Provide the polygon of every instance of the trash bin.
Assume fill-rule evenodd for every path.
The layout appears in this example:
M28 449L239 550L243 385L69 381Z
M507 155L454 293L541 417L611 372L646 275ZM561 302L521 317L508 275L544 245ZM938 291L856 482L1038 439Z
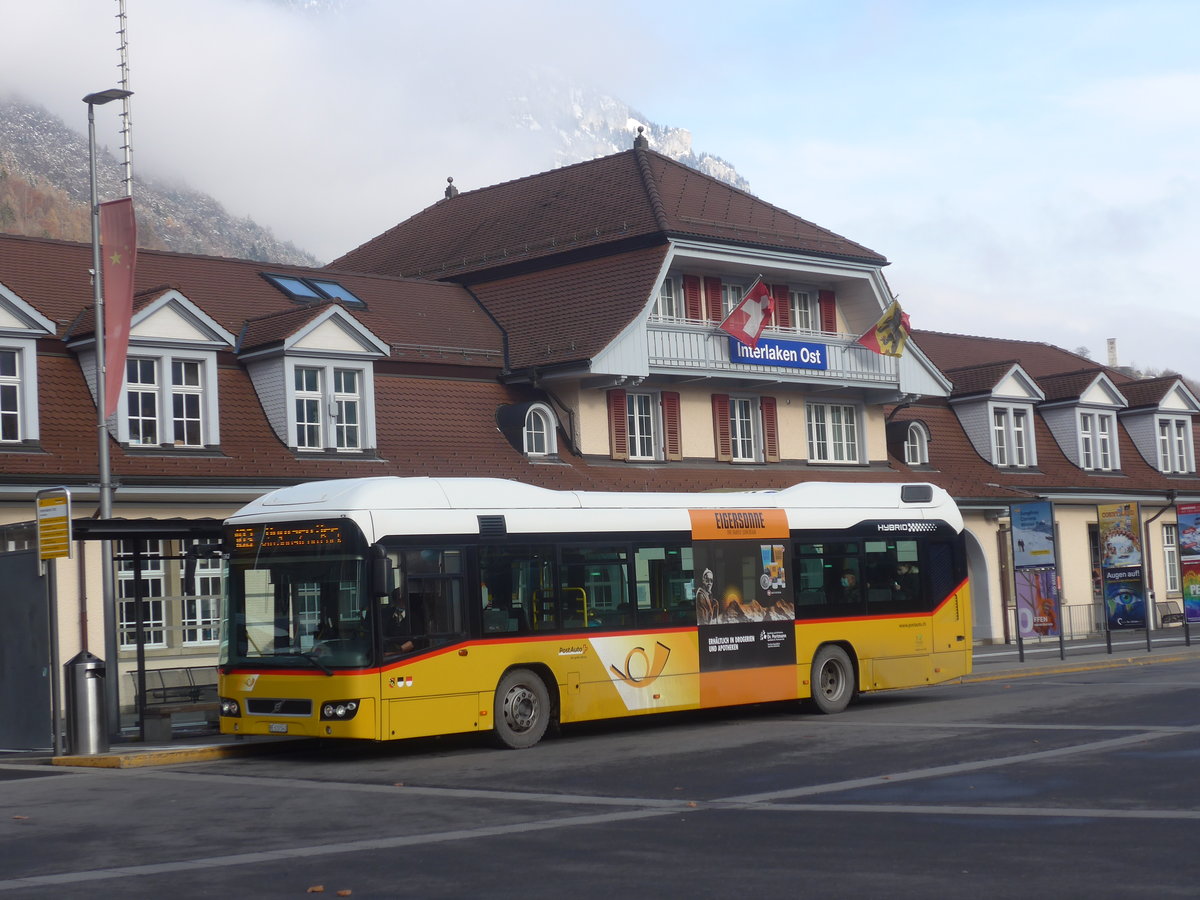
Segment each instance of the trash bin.
M67 752L76 755L93 755L109 751L109 741L107 728L105 676L105 661L85 650L65 663Z

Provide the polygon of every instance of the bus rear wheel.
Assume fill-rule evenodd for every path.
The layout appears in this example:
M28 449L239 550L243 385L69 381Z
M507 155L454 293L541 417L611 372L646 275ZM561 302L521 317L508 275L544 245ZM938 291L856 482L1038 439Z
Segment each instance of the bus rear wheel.
M820 649L813 659L811 681L813 702L819 711L825 714L835 714L845 710L854 694L854 669L849 657L843 649L834 645L826 645Z
M514 669L504 675L497 687L495 695L493 726L495 739L502 747L514 749L525 749L538 743L547 730L551 714L550 696L545 684L539 676L527 669Z

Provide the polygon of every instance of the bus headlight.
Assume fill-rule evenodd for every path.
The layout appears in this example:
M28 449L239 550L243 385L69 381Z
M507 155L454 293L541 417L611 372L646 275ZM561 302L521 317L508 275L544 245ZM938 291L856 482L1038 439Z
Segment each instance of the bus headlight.
M221 697L219 701L219 706L220 716L225 717L241 717L241 711L239 702L235 699L231 698Z
M328 701L322 705L320 717L321 721L346 721L354 718L359 708L359 700L337 700Z

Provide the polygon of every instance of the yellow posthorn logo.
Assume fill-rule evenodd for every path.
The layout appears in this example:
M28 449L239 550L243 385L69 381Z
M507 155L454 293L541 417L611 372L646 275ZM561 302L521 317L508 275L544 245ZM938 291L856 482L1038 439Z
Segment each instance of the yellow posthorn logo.
M625 659L623 671L615 665L610 665L610 669L618 679L628 685L639 688L648 687L662 674L671 652L670 648L660 642L656 642L652 661L643 647L635 647L630 650Z

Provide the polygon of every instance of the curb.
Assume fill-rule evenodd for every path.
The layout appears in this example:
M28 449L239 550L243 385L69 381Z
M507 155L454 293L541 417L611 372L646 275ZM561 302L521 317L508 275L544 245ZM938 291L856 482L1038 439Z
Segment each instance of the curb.
M1136 657L1114 657L1105 661L1088 663L1084 662L1071 664L1065 661L1051 665L1039 664L1028 669L1008 669L1003 672L984 674L973 673L959 678L958 683L974 683L1024 678L1041 675L1064 674L1102 670L1132 666L1146 666L1155 664L1185 661L1196 658L1194 654L1183 653L1169 656L1157 656L1152 658Z
M99 768L133 768L199 762L230 758L264 752L276 752L296 743L299 739L279 738L281 739L197 746L161 747L123 750L88 756L63 756L50 758L49 763L56 766Z

